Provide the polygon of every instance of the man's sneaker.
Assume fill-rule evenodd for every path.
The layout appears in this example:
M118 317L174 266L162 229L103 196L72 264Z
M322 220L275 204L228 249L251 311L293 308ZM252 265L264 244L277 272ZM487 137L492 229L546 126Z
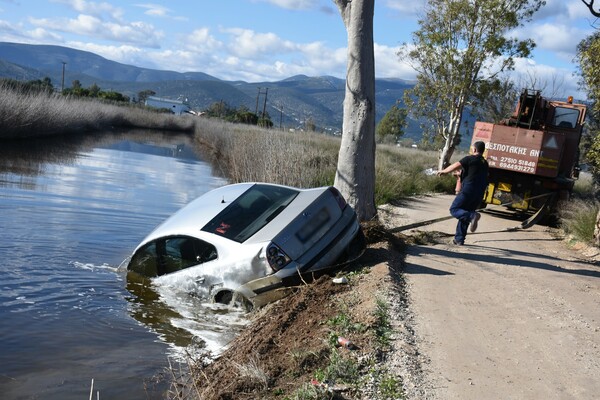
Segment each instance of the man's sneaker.
M464 245L464 243L456 241L456 239L452 239L451 244L458 246L460 246Z
M474 232L477 230L478 222L481 216L481 214L476 212L475 213L470 223L470 232Z

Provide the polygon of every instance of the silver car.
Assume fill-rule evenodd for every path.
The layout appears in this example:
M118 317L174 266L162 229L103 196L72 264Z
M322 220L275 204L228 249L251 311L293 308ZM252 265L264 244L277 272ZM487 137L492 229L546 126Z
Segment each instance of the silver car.
M267 183L241 183L225 186L208 192L181 209L150 233L135 250L127 267L129 271L152 278L155 282L171 285L201 294L221 303L240 301L247 305L260 306L284 296L291 286L321 273L327 272L361 255L365 247L365 240L355 212L334 187L300 189Z

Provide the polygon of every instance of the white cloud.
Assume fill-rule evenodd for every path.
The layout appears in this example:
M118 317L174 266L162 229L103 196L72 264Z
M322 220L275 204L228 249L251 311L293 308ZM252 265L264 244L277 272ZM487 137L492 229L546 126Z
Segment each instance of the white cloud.
M129 45L121 45L117 46L107 45L101 45L94 43L89 43L74 41L66 43L67 46L94 53L110 60L133 65L142 65L140 61L146 53L145 51L137 47Z
M90 1L82 0L50 0L55 3L64 4L70 7L76 11L80 13L86 14L90 14L97 17L101 17L106 14L113 19L117 20L121 20L123 15L123 11L121 8L113 6L112 4L105 2L99 3Z
M260 1L269 3L282 8L296 10L306 10L315 8L319 4L319 0L258 0Z
M321 42L316 42L312 43L299 45L299 50L303 60L302 65L309 67L313 70L315 75L326 75L345 76L345 72L347 55L347 50L345 47L341 48L333 49L327 47ZM303 74L311 75L305 72Z
M89 15L79 15L74 19L38 19L30 18L30 23L39 28L74 34L81 35L132 44L137 44L150 47L159 47L160 40L164 35L162 31L157 30L150 24L142 22L132 22L128 24L105 22L97 17Z
M42 42L62 42L63 40L62 36L53 32L46 30L42 28L37 28L26 32L26 35L30 38Z
M425 7L426 1L424 0L414 0L410 1L402 0L386 0L385 5L389 8L393 10L398 11L402 17L416 17L420 15L423 11Z
M293 42L284 40L273 33L258 33L252 30L237 28L230 28L223 31L231 35L231 40L228 45L230 53L242 58L264 57L268 57L274 54L294 51L298 48Z
M557 22L565 24L572 21L582 18L591 17L588 9L581 0L546 0L546 5L541 8L533 17L534 21L538 21L546 19L556 20Z
M190 34L185 36L185 38L182 42L183 46L186 50L201 54L209 53L214 53L223 47L223 43L210 34L210 30L207 28L200 28L195 30Z
M191 50L183 49L169 49L162 51L145 52L139 55L138 65L143 62L147 65L151 63L153 68L174 70L180 72L202 72L221 77L221 71L223 67L216 54L208 53L202 53ZM168 68L164 67L168 64Z
M171 12L172 11L162 5L152 4L147 3L145 4L136 4L136 6L141 8L146 9L145 14L151 16L160 17L164 17L168 16Z
M38 28L27 30L20 24L13 24L6 21L0 20L0 41L34 43L32 44L44 43L53 44L58 42L62 44L63 38L59 35L51 31L42 28Z
M573 71L537 63L532 59L515 59L515 69L510 74L516 84L524 88L542 90L542 94L546 96L558 99L565 98L569 95L573 95L577 98L584 99L586 95L580 91L578 85L578 78L574 75Z
M532 24L516 30L513 35L518 38L530 38L534 40L537 49L555 53L565 61L570 62L575 55L578 43L587 36L589 32L578 27L571 25L554 24L549 22L541 24Z
M172 10L166 7L156 4L146 3L144 4L136 4L135 6L146 10L143 14L153 17L163 18L167 18L175 20L187 21L188 19L187 17L177 16L172 16Z
M407 63L402 61L397 54L399 49L398 48L375 44L374 50L376 65L376 76L379 78L399 78L407 80L416 79L416 71Z
M4 20L0 20L0 33L4 33L17 34L20 30L21 29L9 22Z

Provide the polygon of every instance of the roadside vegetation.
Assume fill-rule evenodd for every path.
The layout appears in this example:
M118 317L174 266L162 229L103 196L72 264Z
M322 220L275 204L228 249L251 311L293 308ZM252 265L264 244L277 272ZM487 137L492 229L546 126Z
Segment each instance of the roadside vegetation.
M219 120L207 120L201 119L197 126L195 138L203 153L231 182L256 181L265 181L300 187L312 187L333 184L340 142L339 138L311 132L287 132L276 130L267 130L255 126L230 124ZM455 183L451 178L426 175L425 170L435 167L437 160L437 153L432 151L425 152L417 149L386 145L379 145L377 149L375 203L379 205L415 195L438 192L452 193Z
M560 227L564 232L572 241L585 243L589 245L594 245L595 241L594 235L596 226L597 217L600 213L600 202L595 197L595 189L592 175L588 174L582 174L574 187L572 200L559 210L559 215Z
M0 139L8 139L47 136L61 134L80 134L86 132L94 132L118 128L140 128L149 129L193 132L196 123L192 116L178 116L154 112L140 107L107 100L92 99L84 97L68 96L63 96L48 90L40 90L36 87L24 86L16 89L10 82L0 82Z

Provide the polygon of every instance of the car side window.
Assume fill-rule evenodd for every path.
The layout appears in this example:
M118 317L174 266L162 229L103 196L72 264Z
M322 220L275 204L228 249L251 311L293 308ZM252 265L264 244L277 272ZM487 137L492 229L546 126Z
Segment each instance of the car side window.
M129 264L128 269L148 277L152 277L157 276L158 272L158 261L156 247L156 242L151 242L138 250L133 256Z
M217 258L217 253L215 247L208 243L198 239L189 237L170 237L165 239L165 253L163 259L164 261L165 273L170 273L209 261Z
M195 238L182 236L175 236L156 240L143 247L134 254L130 263L129 269L146 276L152 277L167 274L181 270L216 259L218 255L215 247L211 244Z

